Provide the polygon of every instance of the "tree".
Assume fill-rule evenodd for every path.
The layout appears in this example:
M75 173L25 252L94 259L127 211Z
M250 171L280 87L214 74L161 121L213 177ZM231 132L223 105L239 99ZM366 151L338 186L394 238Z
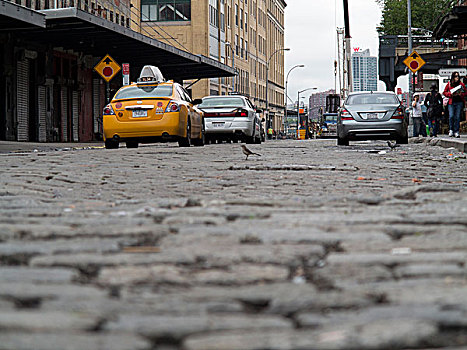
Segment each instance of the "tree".
M413 28L418 28L433 31L440 18L450 10L455 1L451 0L411 0L412 16L412 24ZM407 35L407 0L375 0L382 7L382 19L380 24L377 28L378 33L381 35ZM416 35L418 30L413 30Z

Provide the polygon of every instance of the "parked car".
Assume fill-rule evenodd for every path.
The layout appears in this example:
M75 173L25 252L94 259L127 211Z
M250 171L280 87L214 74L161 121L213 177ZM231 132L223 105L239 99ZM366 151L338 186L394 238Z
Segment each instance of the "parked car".
M337 145L349 145L349 140L390 139L395 139L397 143L405 144L408 143L408 118L400 101L396 94L392 92L356 92L349 95L339 113L337 123Z
M120 142L126 142L127 148L137 148L140 143L178 141L180 147L189 147L190 145L203 146L205 138L205 127L203 117L203 112L195 106L202 100L192 101L185 89L179 84L172 81L165 81L158 68L153 66L145 66L142 70L138 81L119 89L109 104L104 108L103 119L103 126L105 147L109 149L118 148Z
M248 143L261 143L261 121L257 113L261 113L261 110L257 110L247 97L239 95L230 95L228 96L212 96L204 97L198 106L204 113L206 132L206 138L209 140L225 140L242 141Z

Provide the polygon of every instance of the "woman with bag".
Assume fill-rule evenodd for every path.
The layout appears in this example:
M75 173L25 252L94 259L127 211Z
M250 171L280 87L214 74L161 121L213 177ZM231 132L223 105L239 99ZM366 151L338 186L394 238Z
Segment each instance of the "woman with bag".
M467 90L465 85L460 81L460 77L459 72L453 72L450 80L446 86L443 95L449 98L448 104L449 116L449 136L452 137L453 136L459 138L460 122L460 118L465 102L465 97L467 94Z

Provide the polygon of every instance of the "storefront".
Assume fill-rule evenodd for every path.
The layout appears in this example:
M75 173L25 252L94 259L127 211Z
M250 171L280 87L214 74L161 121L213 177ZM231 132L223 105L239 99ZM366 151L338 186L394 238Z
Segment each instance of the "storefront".
M130 64L130 80L135 81L141 68L147 64L158 65L166 78L178 81L228 76L233 75L233 69L209 58L189 53L143 35L121 25L74 7L52 10L36 11L5 0L0 0L0 24L2 28L0 35L0 96L4 96L4 101L0 105L0 140L51 142L57 141L66 142L99 140L102 134L101 115L105 100L106 84L92 68L108 53L118 62ZM110 96L122 86L122 77L119 73L110 83Z

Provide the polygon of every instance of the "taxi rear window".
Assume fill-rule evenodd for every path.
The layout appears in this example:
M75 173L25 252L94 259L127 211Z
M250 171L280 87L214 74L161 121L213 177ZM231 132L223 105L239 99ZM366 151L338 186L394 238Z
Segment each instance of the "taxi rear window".
M132 86L121 90L115 95L115 99L121 99L142 98L148 98L167 97L172 96L173 89L173 85L167 85L145 86Z

